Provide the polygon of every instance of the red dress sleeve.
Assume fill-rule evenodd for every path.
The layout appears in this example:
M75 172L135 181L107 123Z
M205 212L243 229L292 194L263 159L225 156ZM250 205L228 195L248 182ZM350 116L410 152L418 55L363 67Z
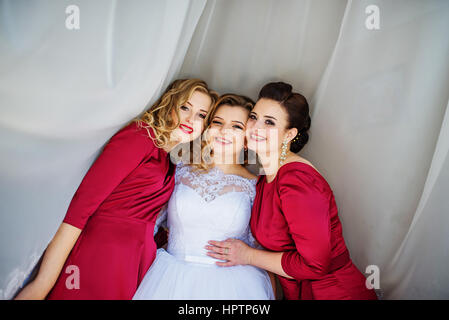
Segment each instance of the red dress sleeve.
M83 229L88 219L120 183L126 177L156 148L146 130L138 128L136 123L132 122L114 135L106 145L101 153L86 174L71 201L63 222L67 223L80 229Z
M283 270L289 275L297 280L316 279L321 277L328 272L331 258L331 231L329 211L329 197L320 190L319 183L312 174L294 168L289 170L284 171L283 175L279 177L279 193L282 212L287 222L290 233L295 245L295 249L283 253L281 263Z

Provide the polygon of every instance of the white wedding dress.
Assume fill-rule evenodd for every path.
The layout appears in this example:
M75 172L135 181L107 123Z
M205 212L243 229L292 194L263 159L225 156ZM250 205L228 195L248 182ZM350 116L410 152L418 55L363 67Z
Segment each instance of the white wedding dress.
M224 240L228 238L239 239L254 247L259 247L251 234L249 226L252 203L254 199L256 179L250 180L237 175L226 174L216 167L205 173L195 172L191 165L177 164L175 176L175 187L166 209L162 211L156 225L155 232L165 217L169 231L167 250L158 249L156 257L137 290L133 299L145 300L156 299L165 300L172 299L181 300L185 299L226 300L255 299L259 300L274 299L273 291L270 279L266 271L250 265L240 265L222 268L214 263L218 260L206 255L208 240Z

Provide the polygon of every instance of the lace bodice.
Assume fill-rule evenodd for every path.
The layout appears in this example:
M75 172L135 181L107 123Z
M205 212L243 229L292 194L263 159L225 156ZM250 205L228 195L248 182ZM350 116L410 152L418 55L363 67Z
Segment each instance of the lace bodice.
M230 174L224 174L219 168L215 167L211 169L206 173L200 171L196 171L190 166L181 164L177 166L177 169L175 175L175 185L183 184L193 189L207 202L213 201L217 197L232 192L239 192L244 194L252 204L255 196L255 184L258 179L247 179L238 175Z
M171 254L187 261L206 263L214 263L218 261L206 255L207 251L204 247L209 240L224 240L228 238L234 238L239 239L254 247L259 247L251 234L249 224L252 204L255 196L255 186L258 179L248 179L238 175L224 173L221 169L214 167L206 173L202 171L195 171L193 167L181 163L176 166L175 179L175 188L166 207L158 218L155 231L165 221L170 231L168 241L167 251Z

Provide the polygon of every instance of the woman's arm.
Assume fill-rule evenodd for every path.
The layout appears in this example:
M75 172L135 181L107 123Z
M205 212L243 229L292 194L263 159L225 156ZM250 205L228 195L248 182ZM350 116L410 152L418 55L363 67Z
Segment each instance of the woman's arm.
M151 154L155 147L144 129L138 129L136 123L131 123L114 135L108 142L98 157L89 169L74 195L61 225L46 250L37 277L23 289L16 299L44 299L55 283L66 260L88 220L101 204L113 191L142 161L145 157Z
M18 300L30 299L35 300L44 299L53 287L70 252L75 244L82 230L66 223L62 223L58 229L55 235L49 244L46 250L38 273L35 279L31 282L17 295L15 299Z
M279 181L279 187L280 203L282 211L288 225L288 229L296 248L284 252L281 258L281 264L285 272L297 280L307 280L320 279L329 272L332 248L331 239L332 232L330 218L330 208L331 194L327 190L322 188L322 182L316 178L313 174L303 171L295 170L293 166L290 170L285 170Z
M218 259L229 261L224 263L216 262L222 266L229 266L241 264L250 264L287 278L300 280L309 279L318 279L327 274L330 265L331 251L331 245L330 241L331 231L329 213L329 199L320 192L314 185L313 177L306 176L305 173L294 170L290 172L285 172L283 178L280 182L280 197L283 214L288 224L288 228L295 245L295 249L282 252L273 252L251 248L241 241L234 239L228 239L224 241L208 241L212 246L205 247L210 250L209 255Z
M256 249L252 248L249 248L249 256L246 264L252 265L268 271L275 274L288 278L292 279L293 278L286 273L282 267L281 261L283 252L274 252L263 250Z

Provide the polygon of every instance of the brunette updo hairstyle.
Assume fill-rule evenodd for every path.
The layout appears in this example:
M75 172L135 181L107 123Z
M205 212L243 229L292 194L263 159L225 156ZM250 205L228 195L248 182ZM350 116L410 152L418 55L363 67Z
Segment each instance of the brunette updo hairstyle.
M288 122L287 129L297 128L298 132L297 136L292 139L290 149L293 153L297 153L305 146L309 139L308 133L307 132L311 125L311 119L309 115L309 107L306 98L300 94L292 91L292 85L282 82L273 82L265 85L260 91L258 99L264 98L273 100L279 103L286 111L288 115Z

